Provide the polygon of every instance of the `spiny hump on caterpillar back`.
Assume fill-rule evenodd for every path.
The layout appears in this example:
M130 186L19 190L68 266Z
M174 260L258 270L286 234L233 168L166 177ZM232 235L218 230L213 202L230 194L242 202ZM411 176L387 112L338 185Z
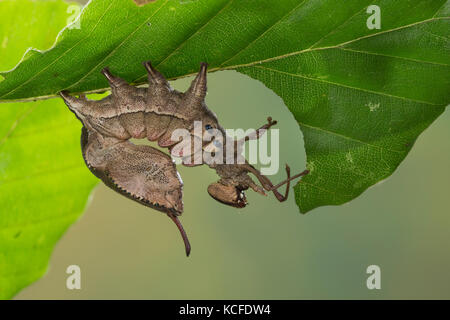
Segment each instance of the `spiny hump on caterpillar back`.
M173 117L164 135L159 138L158 144L163 147L170 147L177 143L177 141L172 141L171 138L173 131L179 128L189 129L191 136L202 139L206 130L217 129L223 131L223 129L219 124L217 117L206 105L205 101L207 90L207 71L208 65L202 61L200 68L200 70L187 91L182 94L182 98L174 114L177 117ZM196 132L194 130L194 122L196 121L202 122L202 129L200 136L196 136Z
M166 131L171 121L176 110L177 104L179 104L180 94L176 91L172 89L169 83L160 72L153 67L150 61L147 61L143 63L147 71L149 86L146 95L146 103L147 101L145 119L146 135L148 140L153 141L157 141Z
M130 137L140 139L146 137L146 131L144 123L144 114L146 106L144 95L140 91L140 89L130 85L122 79L111 74L111 73L107 67L102 70L102 74L105 76L109 83L111 88L111 94L113 98L113 102L116 109L119 124L129 133Z
M207 88L207 63L202 63L199 72L188 90L184 93L173 90L163 75L152 66L150 62L145 62L144 65L147 70L149 85L148 89L135 87L110 72L108 68L101 70L111 86L111 95L99 101L88 100L84 97L76 98L62 91L61 95L70 109L76 113L78 117L88 129L92 128L106 136L113 136L119 139L126 140L130 138L146 138L152 141L157 141L161 147L170 147L179 141L171 141L173 131L181 128L189 130L194 136L194 121L201 121L203 124L202 137L205 130L214 129L224 130L219 126L216 115L208 109L205 103Z
M151 141L158 141L159 146L164 147L170 147L174 145L178 142L172 140L173 132L178 129L186 129L190 131L191 135L194 135L194 121L201 121L203 124L203 129L199 138L202 139L205 130L214 129L224 130L219 125L216 115L206 107L205 99L207 91L207 64L203 62L197 75L186 92L182 93L172 89L169 83L161 73L153 67L151 63L148 61L143 63L147 71L149 86L145 94L145 102L144 125L146 129L146 136Z

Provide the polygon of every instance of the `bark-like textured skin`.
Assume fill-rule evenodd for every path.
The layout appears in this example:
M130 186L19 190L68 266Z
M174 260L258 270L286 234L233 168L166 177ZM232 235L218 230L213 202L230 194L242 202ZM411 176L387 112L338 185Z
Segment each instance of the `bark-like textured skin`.
M227 146L230 142L236 146L235 150L241 150L244 142L250 139L257 139L276 122L269 117L268 122L252 134L238 141L233 141L219 124L216 115L205 105L207 68L206 63L202 63L198 74L187 91L182 93L172 89L164 76L151 66L148 61L144 65L148 73L149 88L138 88L130 85L119 77L113 76L106 67L102 72L111 86L111 95L99 101L89 100L83 95L77 98L65 92L60 93L66 104L83 124L81 141L83 157L89 169L110 188L137 202L166 213L175 222L181 233L186 246L186 252L189 256L190 247L187 237L177 217L183 213L182 189L183 184L172 159L166 154L150 146L136 145L129 141L132 138L156 141L160 147L165 147L172 151L175 146L190 143L193 147L175 156L182 157L184 164L189 166L203 164L203 153L208 151L211 156L215 152L213 147L218 141L202 141L206 130L218 130L224 138L223 145ZM255 168L246 162L239 164L227 164L226 153L223 149L224 164L208 163L211 168L215 169L220 179L208 187L208 192L215 200L234 207L241 208L247 205L244 190L251 189L265 196L265 190L273 193L279 201L285 201L288 195L290 180L307 173L306 171L291 178L288 166L287 169L288 179L275 186ZM190 134L191 140L172 141L173 134L176 129L186 129ZM199 153L201 157L201 163L186 164L184 160L193 159ZM287 184L285 196L281 195L277 190L282 184ZM202 127L201 133L194 129L194 121L201 121ZM263 186L257 185L248 174L253 174ZM193 141L200 141L199 145ZM233 157L237 157L236 151Z
M89 169L109 187L131 199L150 207L167 213L169 211L177 215L181 214L183 210L182 193L182 183L175 166L169 156L158 150L149 146L135 145L128 141L118 141L114 139L104 139L94 132L90 134L83 126L83 131L82 148L85 161Z
M108 186L129 198L156 209L165 212L169 211L176 215L183 213L182 190L182 182L171 158L166 154L150 146L137 146L128 141L132 138L140 139L145 138L151 141L157 141L160 147L173 147L179 141L172 141L171 137L174 130L181 128L193 130L194 121L200 121L212 128L220 128L216 117L205 105L207 65L202 63L200 72L186 93L182 93L172 89L164 77L148 63L144 63L149 75L149 88L137 88L114 76L105 68L102 72L109 81L112 94L99 101L89 100L82 96L78 98L69 95L65 92L60 93L65 102L83 124L82 150L85 161L90 170Z

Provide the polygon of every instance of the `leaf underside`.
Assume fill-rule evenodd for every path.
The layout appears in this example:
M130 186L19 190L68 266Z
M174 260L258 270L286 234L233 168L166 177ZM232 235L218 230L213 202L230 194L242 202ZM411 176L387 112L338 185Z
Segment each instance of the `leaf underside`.
M281 97L294 116L303 132L308 166L311 172L295 187L296 201L302 213L320 206L341 204L352 200L369 187L391 175L408 153L417 138L445 109L449 102L450 74L449 16L450 6L448 0L346 0L344 5L343 0L159 0L139 7L131 0L93 0L83 11L79 21L80 28L65 29L54 46L46 51L30 50L12 71L0 73L4 80L0 82L0 100L9 101L42 99L51 97L61 90L68 90L73 93L102 91L107 89L107 83L99 71L108 65L112 72L135 84L145 83L146 73L140 62L150 60L163 74L172 79L194 74L202 60L209 63L210 71L235 70L260 81ZM378 5L381 9L381 29L369 30L366 25L368 5ZM59 179L59 174L76 174L62 166L50 168L55 180L39 182L42 187ZM65 148L72 150L72 137L67 136L51 149L53 153ZM0 106L17 115L26 104ZM66 156L63 161L74 161L69 165L78 166L78 157ZM78 134L74 125L65 127L67 135ZM6 165L2 157L0 169L14 176ZM88 193L77 190L75 195L79 200ZM16 156L26 160L30 155L21 153ZM10 155L12 150L6 153L0 144L0 153ZM59 105L53 99L44 103ZM47 207L38 210L44 212L52 211Z

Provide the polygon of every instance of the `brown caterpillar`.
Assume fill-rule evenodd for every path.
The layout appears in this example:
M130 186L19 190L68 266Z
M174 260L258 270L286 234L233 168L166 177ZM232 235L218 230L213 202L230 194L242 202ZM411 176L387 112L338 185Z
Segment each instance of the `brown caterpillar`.
M144 65L148 73L149 88L138 88L111 74L108 68L101 70L111 86L111 95L99 101L87 99L84 94L77 98L64 91L60 93L66 104L83 124L81 139L82 154L86 164L92 173L104 182L107 186L129 198L142 204L165 213L175 222L183 238L187 256L190 252L190 244L178 217L183 211L182 191L183 183L170 156L150 146L132 144L129 139L133 138L157 141L159 146L172 149L182 141L172 141L172 133L179 128L187 129L194 140L201 141L200 148L192 149L191 153L181 155L184 160L193 158L199 153L207 152L208 148L214 141L203 141L203 134L217 129L225 137L224 146L231 142L239 149L248 139L257 139L268 129L276 123L269 117L267 123L250 135L236 141L226 136L225 131L219 124L216 115L205 105L207 69L207 63L202 63L198 74L187 91L183 93L173 90L167 80L147 61ZM208 186L208 193L219 202L239 208L245 207L247 203L244 191L250 188L261 194L266 195L265 191L273 192L280 203L288 198L290 180L308 174L307 170L290 178L290 168L286 165L287 179L275 186L255 168L246 161L242 163L231 164L225 163L206 163L220 175L220 180ZM200 121L204 124L201 137L194 130L194 121ZM285 194L280 194L276 189L287 183ZM253 174L262 185L257 185L248 174ZM205 162L195 163L182 162L188 166L206 164Z

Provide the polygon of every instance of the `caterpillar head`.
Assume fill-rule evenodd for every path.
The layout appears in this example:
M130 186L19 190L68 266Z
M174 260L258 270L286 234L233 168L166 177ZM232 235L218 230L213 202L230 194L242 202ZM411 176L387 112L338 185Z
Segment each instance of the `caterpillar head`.
M283 181L276 185L273 185L269 178L262 174L258 170L248 163L244 164L224 164L213 166L217 173L221 178L220 180L209 185L207 190L211 197L220 202L227 205L238 208L244 208L248 203L244 191L250 188L254 191L265 196L267 195L265 191L272 192L279 202L287 200L291 180L301 177L309 173L307 169L302 172L291 177L290 173L290 169L287 164L286 167L287 178ZM278 192L278 188L285 184L286 184L286 190L284 195ZM249 174L251 174L255 176L261 185L256 184L252 179Z
M249 188L243 188L238 185L227 185L220 181L218 181L209 185L207 190L211 197L220 202L227 205L238 208L244 208L247 204L247 200L244 191Z
M185 141L178 144L178 150L189 145L190 151L182 154L190 161L183 161L186 165L193 160L195 154L201 155L202 151L206 150L208 146L213 144L214 137L225 134L225 130L220 125L216 114L207 107L205 100L207 92L207 63L201 63L200 69L187 91L181 94L180 99L177 103L176 112L182 114L183 120L179 119L175 121L173 119L167 132L173 132L177 129L182 129L187 131L179 141ZM170 147L175 151L175 143ZM179 152L175 152L174 156L180 156ZM148 70L152 67L146 66ZM155 70L149 70L153 72L158 72Z
M257 185L248 174L252 168L256 171L258 171L248 164L222 164L213 166L217 173L221 178L220 180L209 185L207 190L211 197L220 202L227 205L238 208L243 208L248 204L245 193L244 191L250 188L255 191L263 195L266 195L263 188Z

